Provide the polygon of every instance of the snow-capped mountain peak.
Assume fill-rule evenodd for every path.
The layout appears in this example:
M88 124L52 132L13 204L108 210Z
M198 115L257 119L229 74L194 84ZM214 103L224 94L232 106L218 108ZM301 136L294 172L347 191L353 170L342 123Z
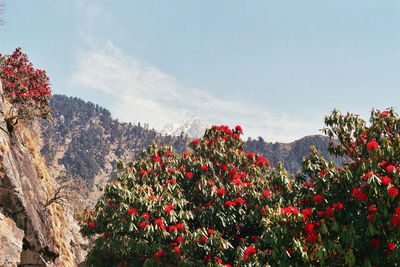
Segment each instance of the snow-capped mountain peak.
M204 133L208 125L206 122L199 118L194 116L190 118L181 123L167 123L161 131L162 134L166 134L175 136L179 136L182 132L192 138L197 138L201 137Z

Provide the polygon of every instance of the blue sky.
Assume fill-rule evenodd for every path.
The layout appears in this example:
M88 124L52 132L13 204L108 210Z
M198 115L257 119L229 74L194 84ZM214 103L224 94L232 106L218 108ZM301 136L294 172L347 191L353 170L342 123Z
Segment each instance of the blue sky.
M7 23L0 28L0 53L7 54L19 46L26 52L35 66L48 71L54 93L80 97L108 108L119 121L145 122L159 130L168 122L182 121L194 115L212 124L242 125L246 136L261 136L267 141L292 141L305 135L318 134L323 125L323 118L336 107L342 111L361 114L366 120L372 108L384 109L393 106L398 111L400 96L400 1L334 1L330 0L244 1L225 0L211 1L126 1L86 0L54 1L8 0L2 17Z

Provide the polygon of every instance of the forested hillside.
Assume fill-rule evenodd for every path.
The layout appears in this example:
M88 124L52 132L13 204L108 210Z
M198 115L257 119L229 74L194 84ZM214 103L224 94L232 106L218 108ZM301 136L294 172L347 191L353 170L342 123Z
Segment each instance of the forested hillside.
M341 163L341 159L328 154L328 150L329 138L321 135L314 135L310 136L306 136L300 139L290 143L268 142L264 141L261 137L257 139L248 138L247 143L246 141L248 151L261 154L262 155L270 160L274 167L280 161L282 162L284 167L291 173L295 173L301 169L301 163L304 156L308 154L311 146L315 146L317 150L319 150L324 158L333 160L337 163Z
M140 123L136 125L129 123L122 123L112 118L109 111L90 102L86 102L78 98L59 95L53 95L51 102L54 120L41 122L42 134L42 147L41 152L44 156L53 176L58 177L71 177L84 179L90 191L98 191L102 185L109 179L115 168L115 162L119 159L129 160L135 158L140 152L154 141L159 144L173 146L175 151L180 153L186 150L188 139L184 136L177 137L161 135L155 131Z
M51 100L53 121L41 121L42 135L42 146L41 151L45 158L53 177L71 177L84 180L90 191L95 191L97 196L102 185L109 180L115 170L115 162L121 158L125 161L135 159L141 151L153 142L162 145L170 145L178 154L189 150L187 146L189 138L183 135L179 136L162 135L153 129L149 129L148 125L141 123L134 124L130 123L123 123L113 118L108 110L90 102L86 102L78 98L59 95L54 95ZM279 161L283 161L286 169L292 173L296 173L300 168L301 160L308 152L312 144L323 153L328 159L327 150L329 139L323 136L316 135L305 137L291 143L273 143L264 141L261 137L247 140L247 150L267 157L275 167Z

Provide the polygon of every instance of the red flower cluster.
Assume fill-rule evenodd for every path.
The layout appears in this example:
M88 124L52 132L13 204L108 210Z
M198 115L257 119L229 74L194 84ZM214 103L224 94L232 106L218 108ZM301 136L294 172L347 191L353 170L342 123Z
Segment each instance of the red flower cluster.
M251 255L255 255L257 252L257 250L252 246L250 246L245 249L245 254L244 259L247 260L248 260Z
M166 206L164 211L166 212L164 213L168 213L171 212L174 208L175 210L175 205L168 205Z
M367 193L363 192L361 188L354 188L353 191L352 196L360 200L361 201L365 201L369 198L368 197Z
M319 194L318 194L314 196L313 201L316 203L322 203L323 199L323 197Z
M281 208L281 213L287 215L291 214L296 215L300 212L299 211L297 207L294 207L290 206L286 208L285 207Z
M392 187L388 188L388 194L395 197L396 196L398 195L398 189L395 187Z
M27 55L21 52L21 48L17 48L13 53L13 54L7 57L0 56L0 65L1 69L0 73L0 77L3 83L3 87L6 95L12 104L20 104L32 106L37 112L36 116L43 118L51 118L49 103L51 92L49 84L49 79L44 70L34 69L32 63L29 62Z
M368 141L367 146L368 150L377 149L378 147L378 143L376 141L373 140L369 142Z

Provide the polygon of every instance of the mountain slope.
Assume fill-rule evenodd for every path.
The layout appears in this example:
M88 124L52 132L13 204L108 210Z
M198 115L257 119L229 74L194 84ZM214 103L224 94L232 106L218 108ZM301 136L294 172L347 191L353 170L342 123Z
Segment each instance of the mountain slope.
M115 162L120 159L125 161L132 160L153 141L161 145L171 145L177 154L188 150L189 138L177 132L177 136L163 135L149 128L144 124L135 125L130 123L122 123L112 118L109 111L97 105L82 100L78 98L59 95L53 95L51 105L54 110L53 115L55 119L51 122L43 120L41 124L42 132L42 145L41 152L45 157L52 176L57 177L72 177L84 180L89 188L90 199L94 202L100 194L100 188L111 179L115 170ZM315 135L302 138L291 143L272 143L264 141L261 137L247 140L247 150L261 154L266 157L276 166L279 161L283 161L285 169L294 174L300 169L303 156L307 154L310 146L314 145L326 158L330 158L327 152L329 139L323 136ZM191 128L202 127L202 121L193 117L182 126L173 129L180 131L186 130Z
M140 123L136 125L129 123L122 123L112 118L109 111L90 102L85 102L81 99L59 95L54 95L51 100L51 106L53 110L53 121L41 121L43 143L41 150L49 167L51 174L56 177L63 176L79 178L83 179L92 193L99 194L99 190L110 178L115 168L115 162L120 159L127 161L132 160L144 149L154 141L159 144L172 146L176 152L181 153L187 150L188 139L184 137L164 136ZM94 200L96 196L90 199Z
M321 153L324 157L329 160L333 160L337 163L341 163L341 159L338 159L330 155L327 150L330 139L328 137L320 135L314 135L310 136L307 136L293 142L289 143L279 143L265 142L260 136L257 140L249 138L246 143L248 151L261 154L266 157L272 162L274 166L281 161L283 165L289 172L294 173L301 169L301 165L303 157L309 153L310 146L315 146Z

